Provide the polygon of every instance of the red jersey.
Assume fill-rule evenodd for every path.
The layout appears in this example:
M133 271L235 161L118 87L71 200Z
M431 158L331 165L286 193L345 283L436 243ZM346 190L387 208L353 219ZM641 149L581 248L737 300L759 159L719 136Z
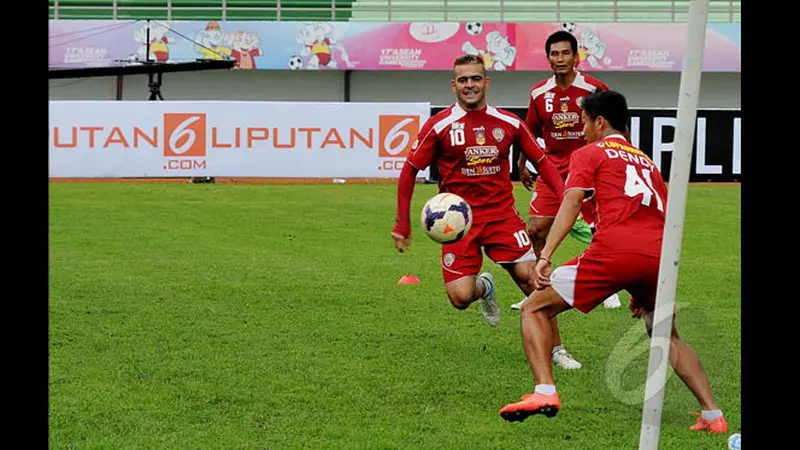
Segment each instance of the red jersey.
M592 76L576 71L576 76L571 86L566 89L562 89L556 85L555 75L535 85L531 90L526 121L531 130L541 130L540 136L545 140L545 152L565 178L567 174L571 153L586 144L583 133L583 126L581 118L583 98L596 90L609 90L606 85Z
M517 145L526 156L537 164L546 157L524 121L511 112L489 106L480 111L468 111L455 104L429 118L421 129L417 140L412 146L407 162L419 170L423 170L435 161L438 167L440 192L449 192L460 196L471 206L475 223L501 220L517 214L510 175L509 158L511 145Z
M597 231L590 245L594 251L606 253L632 253L656 256L660 255L665 222L665 211L667 196L667 189L660 172L653 162L642 151L628 143L622 135L613 135L574 151L571 158L569 171L564 190L579 189L589 192L585 198L591 198L595 203L598 215Z

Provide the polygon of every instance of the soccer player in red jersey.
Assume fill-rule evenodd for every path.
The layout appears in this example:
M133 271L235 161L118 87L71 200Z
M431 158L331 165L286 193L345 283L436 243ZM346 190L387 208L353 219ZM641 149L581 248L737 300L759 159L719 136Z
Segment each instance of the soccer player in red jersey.
M545 44L546 53L554 75L534 85L530 92L529 103L526 121L532 131L545 142L545 152L557 167L563 178L567 176L571 153L585 144L581 119L581 102L587 95L598 90L608 90L608 86L590 75L576 70L578 47L577 39L567 31L557 31L548 37ZM537 182L533 191L529 212L529 234L534 250L538 255L544 245L561 201L557 194L545 183ZM533 179L526 165L525 155L520 155L518 166L522 183L529 191L533 185ZM592 231L582 222L572 230L578 239L587 244L591 241ZM593 229L595 220L592 206L588 202L583 209L583 218ZM603 304L610 309L621 306L618 295L613 293ZM569 369L580 369L580 362L565 360L562 366ZM512 309L521 309L522 301L512 305Z
M525 223L516 209L508 162L511 145L516 145L535 164L540 174L558 192L563 191L563 182L555 167L545 156L524 121L514 114L488 105L485 97L490 85L482 59L473 55L465 55L455 60L452 85L457 102L428 119L421 129L401 172L398 187L396 222L392 232L396 248L403 253L410 245L410 205L417 173L435 162L439 172L439 191L453 193L462 197L472 208L473 224L468 234L458 242L442 245L441 266L449 300L454 307L462 310L479 300L483 316L490 325L496 326L500 319L500 310L496 299L494 278L489 272L479 273L482 266L482 248L493 261L504 267L526 295L535 290L534 277L535 256L527 232Z
M584 99L582 118L587 144L573 153L562 202L554 222L550 238L542 250L536 266L537 283L544 288L534 292L523 307L521 314L522 342L536 382L534 393L522 396L521 401L504 406L499 413L507 421L520 421L533 414L556 415L561 406L560 399L555 387L549 356L552 345L551 318L564 311L573 308L585 313L592 311L610 294L625 289L635 297L630 306L634 318L644 317L648 334L652 333L667 196L667 188L657 167L641 150L632 146L622 134L629 116L625 97L616 92L605 91L591 94ZM681 339L673 322L669 356L673 369L700 402L701 415L691 429L722 433L727 432L727 424L711 393L709 382L696 352ZM580 255L552 271L551 258L577 218L583 203L590 201L596 205L599 220L597 231L587 249Z

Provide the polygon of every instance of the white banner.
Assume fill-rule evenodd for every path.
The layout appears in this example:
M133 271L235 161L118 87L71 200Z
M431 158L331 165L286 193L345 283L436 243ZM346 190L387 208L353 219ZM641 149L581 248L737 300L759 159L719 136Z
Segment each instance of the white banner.
M334 177L397 177L407 154L419 130L430 114L430 103L227 102L196 101L49 101L49 177L294 177L323 178ZM428 176L427 170L418 176Z

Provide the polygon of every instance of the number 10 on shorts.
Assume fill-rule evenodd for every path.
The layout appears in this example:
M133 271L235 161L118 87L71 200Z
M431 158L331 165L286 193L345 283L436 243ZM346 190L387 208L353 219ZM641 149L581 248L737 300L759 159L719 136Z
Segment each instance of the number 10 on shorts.
M528 234L526 230L521 230L514 233L513 235L515 238L519 247L524 248L531 244Z

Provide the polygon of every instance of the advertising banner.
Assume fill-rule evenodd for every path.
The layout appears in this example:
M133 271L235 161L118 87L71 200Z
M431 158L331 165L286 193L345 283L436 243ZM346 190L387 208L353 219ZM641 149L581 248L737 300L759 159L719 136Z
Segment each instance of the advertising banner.
M316 178L340 177L393 178L398 176L408 152L430 111L429 103L340 103L284 102L100 101L51 101L49 105L49 177L281 177Z
M232 58L238 70L451 70L454 59L466 53L480 55L490 70L549 70L544 48L546 37L553 32L562 29L572 32L578 40L583 70L591 71L680 71L685 45L686 23L615 23L583 24L456 22L281 22L259 21L137 21L49 20L50 67L82 67L128 63L149 60L163 63ZM740 24L712 24L708 28L704 65L704 71L740 72Z
M691 167L690 182L741 182L741 110L729 110L699 109L697 113L697 117ZM674 145L674 137L677 111L673 109L632 109L629 124L632 142L652 159L661 172L665 180L669 181L670 167ZM509 162L512 180L519 181L519 175L516 163L520 154L518 149L514 149ZM527 113L527 108L504 108L524 119ZM431 167L430 180L436 180L438 175L435 167ZM431 114L437 114L442 108L432 108ZM528 162L528 168L535 173L532 165ZM540 145L544 146L544 142L540 139Z
M517 70L551 70L546 54L545 44L548 36L557 30L565 29L573 33L578 40L580 62L579 67L586 71L648 71L681 72L686 45L687 23L633 23L563 24L528 23L516 25L516 41L518 52ZM703 72L741 72L741 28L739 24L721 24L711 23L707 28L703 64Z

